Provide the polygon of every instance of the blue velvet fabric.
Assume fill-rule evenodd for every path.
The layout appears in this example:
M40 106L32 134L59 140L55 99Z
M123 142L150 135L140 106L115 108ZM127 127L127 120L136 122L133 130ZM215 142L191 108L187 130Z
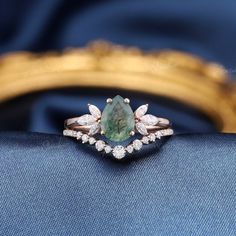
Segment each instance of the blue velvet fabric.
M0 140L0 180L0 235L134 235L145 235L149 236L170 235L221 235L234 236L236 232L235 212L236 208L236 184L235 180L236 172L236 135L179 135L165 140L151 149L147 149L133 157L133 160L120 163L101 156L101 154L83 145L72 139L66 137L33 133L0 133Z
M235 192L236 164L235 135L216 134L216 129L211 121L193 109L166 99L121 91L114 91L78 89L68 90L51 91L28 95L0 105L0 172L0 235L135 235L236 235L236 196ZM184 1L170 0L134 0L92 1L34 0L8 1L0 0L0 53L21 50L43 51L51 49L60 49L73 46L83 46L89 41L101 38L125 45L138 46L145 50L168 48L184 50L223 64L230 73L235 73L236 30L236 0L217 1L213 0ZM131 99L133 108L141 104L150 103L150 112L172 119L176 133L192 133L187 135L179 135L162 141L134 155L133 159L120 163L111 160L72 139L60 136L64 118L86 113L86 103L93 103L102 108L106 97L111 97L116 94L120 94ZM3 130L33 131L58 134L53 135L24 132L3 132ZM197 135L193 133L206 133Z

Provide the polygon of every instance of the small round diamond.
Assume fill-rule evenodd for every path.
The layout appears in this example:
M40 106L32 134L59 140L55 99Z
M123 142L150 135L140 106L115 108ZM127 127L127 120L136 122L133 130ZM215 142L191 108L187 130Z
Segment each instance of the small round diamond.
M98 140L95 145L95 147L98 151L102 151L103 150L105 146L105 142L101 140Z
M87 143L89 139L89 136L87 134L83 134L81 138L82 139L82 143Z
M117 159L121 159L125 157L125 154L126 152L124 147L120 145L116 146L115 146L113 150L113 156Z
M151 142L154 142L156 138L155 134L153 133L151 133L148 137Z
M133 145L129 145L126 147L126 151L131 154L133 151L134 150Z
M64 130L63 133L64 136L71 136L72 135L72 131L70 130Z
M77 132L76 138L79 140L82 136L83 135L82 132Z
M107 145L106 145L104 149L105 153L107 153L107 154L111 152L112 150L111 146Z
M96 143L96 139L92 137L90 137L89 140L89 144L92 145L95 143Z
M156 138L161 139L161 135L162 136L160 132L161 131L157 131L155 134Z
M143 144L148 144L149 142L149 138L146 136L144 136L141 141L142 141Z
M140 150L141 149L143 144L142 143L140 140L137 139L133 141L133 146L135 150Z

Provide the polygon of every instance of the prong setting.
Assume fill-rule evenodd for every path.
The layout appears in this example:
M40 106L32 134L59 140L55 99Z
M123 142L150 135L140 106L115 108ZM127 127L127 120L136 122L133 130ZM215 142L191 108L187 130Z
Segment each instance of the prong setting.
M112 98L108 98L106 101L107 104L111 104L112 102Z
M127 98L125 98L124 101L125 104L129 104L130 102L131 101Z
M134 136L135 135L135 131L131 131L130 134L130 136Z

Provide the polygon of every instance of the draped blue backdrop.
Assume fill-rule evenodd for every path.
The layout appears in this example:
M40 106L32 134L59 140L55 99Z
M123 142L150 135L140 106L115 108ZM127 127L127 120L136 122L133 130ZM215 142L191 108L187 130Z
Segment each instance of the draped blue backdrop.
M191 108L166 99L121 91L75 89L49 91L27 95L0 105L0 173L0 235L161 235L236 235L236 200L235 196L236 160L236 135L217 134L214 125L202 114ZM24 50L39 52L50 50L61 50L67 47L85 46L88 42L98 39L103 39L124 45L137 46L145 50L169 48L190 52L209 60L222 63L233 77L235 72L236 0L215 1L211 0L188 1L166 0L129 0L91 1L34 0L8 1L0 0L0 53ZM64 119L87 112L87 103L93 103L103 108L106 97L111 97L118 93L131 99L133 108L149 102L151 112L171 119L178 135L162 141L140 153L135 154L132 159L121 163L112 161L95 151L68 138L60 136ZM41 132L45 134L29 133L28 131ZM179 133L191 133L183 135Z

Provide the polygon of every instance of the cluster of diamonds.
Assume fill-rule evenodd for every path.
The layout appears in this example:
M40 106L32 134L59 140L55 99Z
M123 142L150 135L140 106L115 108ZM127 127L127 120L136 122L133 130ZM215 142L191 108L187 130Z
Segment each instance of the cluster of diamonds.
M156 139L161 139L161 137L165 136L169 136L173 134L173 130L169 128L168 129L160 130L142 137L141 139L135 139L133 142L126 146L118 145L113 147L109 145L104 141L102 140L98 140L94 137L90 136L79 131L67 130L67 129L63 131L63 135L66 136L74 137L81 141L83 143L87 143L91 145L95 145L96 150L100 152L104 152L107 154L111 154L117 159L122 159L127 155L125 154L130 154L134 152L134 151L138 151L142 149L143 145L146 145L156 141Z

